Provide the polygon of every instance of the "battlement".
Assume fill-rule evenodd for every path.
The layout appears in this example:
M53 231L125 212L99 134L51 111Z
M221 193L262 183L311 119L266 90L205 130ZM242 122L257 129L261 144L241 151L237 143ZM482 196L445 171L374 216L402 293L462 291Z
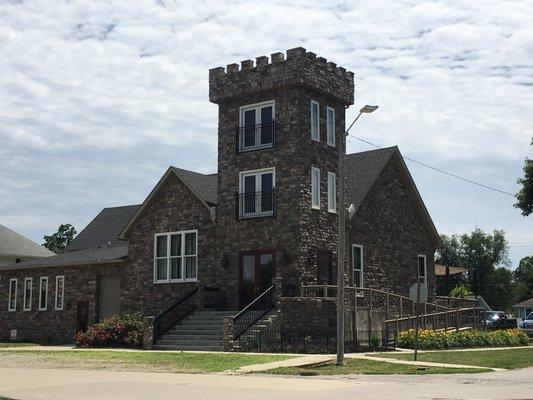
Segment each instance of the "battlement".
M235 63L227 65L226 69L220 67L209 69L209 98L211 102L218 104L232 98L286 86L298 86L310 88L337 98L347 106L354 103L354 73L339 66L301 47L287 50L286 54L279 52L271 54L270 62L267 56L257 57L254 64L253 60L247 60L241 61L240 65Z

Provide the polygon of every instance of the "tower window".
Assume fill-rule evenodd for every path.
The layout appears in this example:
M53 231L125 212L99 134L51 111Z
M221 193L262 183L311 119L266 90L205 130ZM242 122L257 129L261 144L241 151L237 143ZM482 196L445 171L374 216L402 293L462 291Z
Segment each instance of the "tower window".
M336 196L336 177L335 173L329 172L327 176L328 180L328 211L331 212L336 212L337 205Z
M320 171L318 168L312 167L311 172L311 192L312 204L312 208L319 209L320 209Z
M274 105L274 101L270 101L241 107L240 112L240 122L237 131L237 151L240 152L274 147L275 139L275 128Z
M310 109L311 113L311 136L312 140L318 141L320 140L319 123L319 104L317 101L311 100L311 105Z
M331 107L327 106L327 144L331 146L335 147L335 110Z

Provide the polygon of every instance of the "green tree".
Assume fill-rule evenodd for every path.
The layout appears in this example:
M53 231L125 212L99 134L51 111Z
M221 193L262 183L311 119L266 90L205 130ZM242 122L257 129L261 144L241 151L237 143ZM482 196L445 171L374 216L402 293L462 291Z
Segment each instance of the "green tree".
M437 250L435 261L438 264L446 266L463 266L459 255L461 246L459 238L457 235L449 236L442 234L440 236L443 244L442 248ZM438 295L449 296L451 289L459 285L463 285L466 281L465 274L454 274L449 276L449 285L445 276L438 276L436 282L436 291Z
M520 190L515 194L517 201L514 206L517 208L519 208L524 216L529 216L533 211L533 159L526 158L523 168L524 173L524 177L517 180L518 184L522 186ZM531 144L533 147L533 138Z
M517 296L516 289L516 285L514 284L512 271L504 267L497 267L487 275L487 281L484 283L485 289L483 297L493 308L505 311L509 310L516 300Z
M514 270L513 275L515 283L517 286L517 301L522 301L533 297L533 256L528 256L521 259L518 267Z
M74 227L70 224L61 224L59 227L57 232L51 235L45 235L44 238L45 243L43 243L43 246L57 254L63 253L66 247L73 239L77 232Z

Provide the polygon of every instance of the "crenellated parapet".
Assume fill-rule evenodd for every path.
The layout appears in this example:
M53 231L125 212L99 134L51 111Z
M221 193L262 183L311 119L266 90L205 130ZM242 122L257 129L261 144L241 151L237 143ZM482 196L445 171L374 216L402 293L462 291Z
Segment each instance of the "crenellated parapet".
M229 99L262 91L275 89L280 87L297 86L309 88L326 94L338 99L347 106L354 104L354 73L339 66L301 47L287 50L286 55L280 52L271 54L270 61L267 56L256 57L255 64L253 60L245 60L238 64L229 64L226 68L218 67L209 70L209 98L211 102L219 104Z

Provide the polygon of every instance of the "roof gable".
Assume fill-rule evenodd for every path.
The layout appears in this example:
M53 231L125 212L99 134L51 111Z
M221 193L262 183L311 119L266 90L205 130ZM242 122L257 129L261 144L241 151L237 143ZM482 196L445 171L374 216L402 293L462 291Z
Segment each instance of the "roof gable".
M8 228L0 224L0 255L18 256L25 257L47 257L55 255L53 252Z

